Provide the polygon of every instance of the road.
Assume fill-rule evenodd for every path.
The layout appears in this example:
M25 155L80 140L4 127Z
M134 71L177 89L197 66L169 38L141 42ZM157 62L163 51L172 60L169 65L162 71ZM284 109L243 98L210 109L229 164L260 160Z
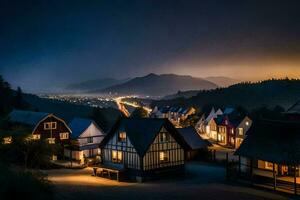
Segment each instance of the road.
M159 180L143 183L133 183L119 182L98 177L91 176L92 172L91 168L79 170L62 169L45 171L48 175L50 180L54 185L55 199L60 200L82 200L86 199L91 200L97 199L122 200L126 199L135 200L143 199L144 200L165 200L170 199L174 200L189 199L194 199L217 200L221 199L242 200L283 200L288 198L272 192L230 183L225 180L225 172L224 168L208 165L201 163L189 163L187 166L187 174L183 177L175 177L172 179Z
M147 111L149 115L150 112L151 114L152 109L148 107L144 106L139 106L141 105L136 104L126 101L124 101L125 98L129 98L128 96L124 96L122 97L118 97L114 98L115 101L117 105L119 110L126 116L128 117L130 116L130 112L126 109L125 105L126 105L136 108L140 108L140 107Z

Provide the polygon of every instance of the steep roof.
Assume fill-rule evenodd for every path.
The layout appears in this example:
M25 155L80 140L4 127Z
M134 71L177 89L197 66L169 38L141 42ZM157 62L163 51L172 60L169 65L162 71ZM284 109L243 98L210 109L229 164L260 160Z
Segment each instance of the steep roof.
M174 138L183 148L187 148L187 144L182 137L177 131L175 127L167 119L149 118L121 118L114 126L107 135L101 143L100 146L104 146L115 133L116 131L120 130L125 131L132 144L136 150L139 155L142 156L145 154L157 135L164 126Z
M248 135L243 142L235 154L256 159L285 164L300 164L300 123L295 122L281 121L261 120L259 121L255 121L252 126L249 130Z
M28 111L18 110L13 110L9 115L9 119L10 121L22 124L28 125L33 127L35 126L42 120L49 115L50 115L49 113L39 112Z
M75 118L70 122L69 126L72 131L72 138L78 138L91 124L95 124L96 127L103 132L99 126L91 119L83 118Z
M211 143L206 140L203 139L197 132L194 127L188 127L186 128L179 128L177 129L178 131L185 140L188 145L189 145L190 149L194 150L199 149L204 149L211 145Z

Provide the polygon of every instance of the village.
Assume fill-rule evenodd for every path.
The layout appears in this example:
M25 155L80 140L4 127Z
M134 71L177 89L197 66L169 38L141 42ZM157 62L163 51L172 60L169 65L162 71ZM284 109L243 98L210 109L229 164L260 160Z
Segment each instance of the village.
M1 131L2 145L8 146L19 140L36 142L43 141L50 145L60 146L48 153L50 162L56 167L51 170L41 170L49 175L49 180L56 181L71 181L67 184L84 184L88 180L101 185L109 182L113 184L131 184L136 183L141 184L154 183L158 180L168 180L174 175L187 181L192 178L187 175L191 169L196 174L205 172L207 165L222 171L221 183L226 180L236 183L248 181L250 189L255 186L260 188L292 195L299 195L300 172L297 146L298 142L296 135L300 129L297 121L300 117L299 102L287 110L284 114L288 121L278 121L263 119L255 122L249 117L233 107L219 108L212 107L209 113L203 113L193 125L185 122L196 114L196 108L190 107L174 107L170 106L156 107L148 111L149 117L120 117L109 131L105 132L94 120L87 118L74 118L68 123L63 119L51 113L47 113L21 110L13 110L7 117L7 121L14 131Z

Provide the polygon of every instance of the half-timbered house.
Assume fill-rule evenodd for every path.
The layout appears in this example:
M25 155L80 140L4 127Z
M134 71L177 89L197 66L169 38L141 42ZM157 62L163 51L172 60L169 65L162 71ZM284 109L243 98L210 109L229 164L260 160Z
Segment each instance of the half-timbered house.
M182 171L184 169L185 159L185 151L188 147L188 146L183 138L177 131L170 121L166 119L148 118L139 119L135 118L123 118L118 121L104 139L101 143L101 150L102 162L101 169L114 169L120 171L124 171L125 176L141 180L145 178L160 174Z

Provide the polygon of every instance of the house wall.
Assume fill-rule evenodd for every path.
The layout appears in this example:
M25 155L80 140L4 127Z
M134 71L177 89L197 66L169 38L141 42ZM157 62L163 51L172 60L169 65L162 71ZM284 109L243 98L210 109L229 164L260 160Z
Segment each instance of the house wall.
M100 144L100 143L103 139L105 135L93 122L79 137L78 140L79 146L82 146L94 144ZM88 138L91 138L89 137L93 137L93 141L92 143L88 143Z
M39 134L41 138L41 139L54 138L55 138L55 142L68 142L70 139L70 134L71 134L68 128L65 123L52 116L49 116L38 124L33 133L34 134ZM55 129L49 130L45 130L44 127L44 123L48 123L46 122L56 122L57 125ZM69 136L68 139L61 139L60 137L60 133L68 133Z
M135 169L139 170L140 168L140 158L137 153L130 141L130 140L127 136L125 142L119 142L118 139L118 135L119 131L116 131L112 138L111 138L102 150L102 160L104 164L108 164L119 165L123 166L127 168ZM122 152L122 163L114 163L112 160L112 150L117 150Z
M185 164L184 163L184 151L181 147L165 128L162 128L162 129L153 142L145 155L143 159L143 170L150 170L162 168L167 167L171 167L181 165ZM160 153L162 152L167 153L169 158L168 162L160 161ZM165 142L161 142L158 135L164 133L168 135L169 139L169 141Z

